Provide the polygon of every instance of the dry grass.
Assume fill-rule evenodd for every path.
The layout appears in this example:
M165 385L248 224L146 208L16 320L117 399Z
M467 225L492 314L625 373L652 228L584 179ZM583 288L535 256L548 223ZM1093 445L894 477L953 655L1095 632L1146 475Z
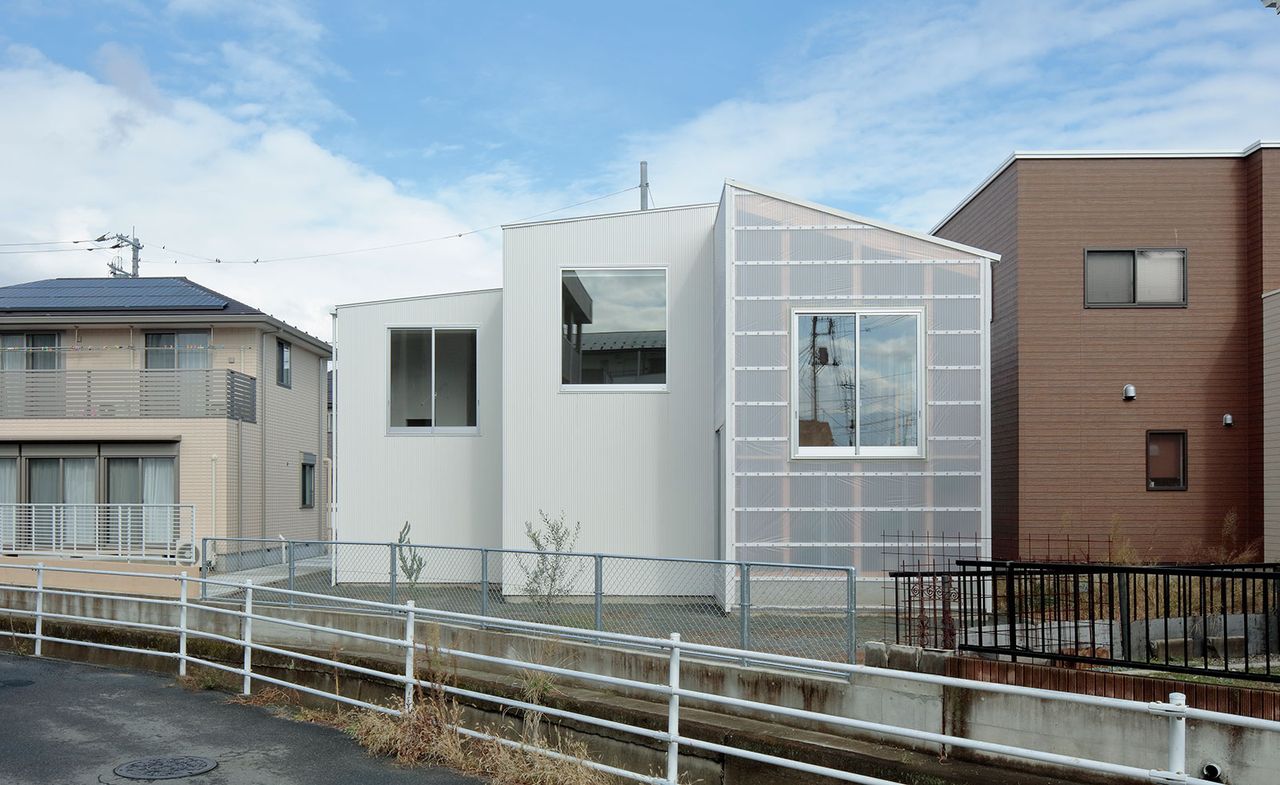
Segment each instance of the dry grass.
M577 763L559 759L533 751L511 747L492 740L470 739L453 730L462 724L461 708L440 690L420 695L412 711L400 718L369 710L354 714L347 731L371 753L392 758L401 765L436 765L487 778L494 785L604 785L614 783L617 779ZM536 739L524 738L523 743L579 758L585 757L585 747L561 738L553 741L545 740L538 731Z
M269 685L249 695L237 695L229 698L227 702L242 705L262 707L300 707L300 701L296 692L283 689L274 685Z

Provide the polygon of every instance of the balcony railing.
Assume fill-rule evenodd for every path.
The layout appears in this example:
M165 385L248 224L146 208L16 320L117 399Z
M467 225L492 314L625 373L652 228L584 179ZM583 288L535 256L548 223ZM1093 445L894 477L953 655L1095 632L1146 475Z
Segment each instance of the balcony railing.
M18 370L0 371L0 418L221 418L256 423L256 378L228 369L159 370L117 369L64 369L60 370Z
M0 504L0 553L6 554L115 559L191 564L195 561L194 535L195 505L172 504Z

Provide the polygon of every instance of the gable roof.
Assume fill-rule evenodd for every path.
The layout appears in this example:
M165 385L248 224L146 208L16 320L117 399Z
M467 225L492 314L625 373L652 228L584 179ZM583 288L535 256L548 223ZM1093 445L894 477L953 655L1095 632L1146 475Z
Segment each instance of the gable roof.
M217 319L264 322L328 355L332 351L328 344L258 309L182 277L157 277L153 278L66 278L46 279L0 287L0 321L13 323L34 320L45 322L58 319L92 321L118 321L139 318L202 321Z

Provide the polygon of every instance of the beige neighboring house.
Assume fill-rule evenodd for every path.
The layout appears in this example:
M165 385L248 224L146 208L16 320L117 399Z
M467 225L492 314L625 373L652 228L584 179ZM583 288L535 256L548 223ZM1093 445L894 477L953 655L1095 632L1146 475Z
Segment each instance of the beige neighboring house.
M168 573L196 569L201 559L249 561L258 546L202 542L211 537L325 539L329 536L326 497L326 375L331 346L257 309L182 278L46 279L0 288L0 582L21 582L26 571L2 569L17 562ZM147 591L159 588L144 578L93 581L102 588ZM51 585L71 577L50 574Z

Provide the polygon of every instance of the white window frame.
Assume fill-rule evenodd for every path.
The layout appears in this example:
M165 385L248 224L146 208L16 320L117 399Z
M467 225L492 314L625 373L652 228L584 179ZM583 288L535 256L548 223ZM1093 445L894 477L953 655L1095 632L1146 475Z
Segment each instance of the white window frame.
M481 332L479 323L441 324L394 324L386 327L383 356L386 360L384 421L387 436L481 436L481 417L480 342ZM434 414L435 400L435 366L437 357L435 335L436 330L470 330L475 333L476 369L476 387L475 400L477 426L436 426ZM423 427L391 426L391 338L394 331L431 331L431 349L430 387L432 394L432 425Z
M568 384L560 381L559 388L560 393L667 393L671 374L670 356L671 338L671 327L670 267L666 265L627 264L623 265L580 265L564 264L558 267L555 283L555 303L561 303L563 287L563 276L565 271L600 272L619 272L661 270L664 275L664 332L666 339L666 382L659 384ZM562 359L558 342L562 339L563 317L562 305L557 311L559 320L556 326L557 344L556 356ZM562 376L563 366L555 372L558 379Z
M815 459L823 460L842 459L926 459L927 430L926 407L927 370L925 337L927 332L926 314L924 308L908 308L808 307L792 309L788 337L788 362L790 377L790 399L787 410L791 458L796 460ZM861 446L803 447L799 445L799 419L798 415L800 372L798 360L797 343L801 334L800 323L802 318L814 315L853 315L860 318L864 316L897 315L909 315L917 318L917 398L916 403L918 418L917 445L910 447L865 447ZM862 342L859 336L855 341L856 410L861 417L861 379L860 375ZM861 432L860 427L856 432L860 442Z

